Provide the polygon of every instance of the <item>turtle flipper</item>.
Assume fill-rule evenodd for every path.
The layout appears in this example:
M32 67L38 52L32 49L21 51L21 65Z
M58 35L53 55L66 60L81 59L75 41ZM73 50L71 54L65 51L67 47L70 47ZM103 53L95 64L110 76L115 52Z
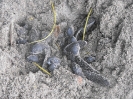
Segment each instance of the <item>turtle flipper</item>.
M84 75L85 75L87 79L91 81L101 85L102 86L109 86L109 84L108 80L99 74L93 72L85 71L84 70Z
M87 44L87 42L82 40L78 40L77 42L79 43L80 47L80 49L83 49Z

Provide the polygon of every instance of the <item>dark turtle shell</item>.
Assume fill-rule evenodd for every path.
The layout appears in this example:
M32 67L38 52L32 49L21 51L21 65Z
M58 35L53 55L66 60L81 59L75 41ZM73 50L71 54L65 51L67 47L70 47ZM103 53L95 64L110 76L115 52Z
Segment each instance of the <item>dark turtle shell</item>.
M95 61L97 59L93 56L87 56L89 57L85 57L84 59L87 63L91 63Z
M54 68L55 70L58 66L54 64L51 64L48 68L48 69L50 72L54 71Z
M33 45L31 51L32 49L32 54L38 54L43 53L43 52L46 47L46 46L41 43L35 43L37 44Z
M47 60L47 64L50 65L52 64L59 65L61 61L58 57L52 56L54 57L49 57Z
M67 33L67 36L72 37L74 34L74 28L75 27L72 26L68 27L67 31L66 35Z
M36 55L29 55L27 58L28 61L31 62L38 62L39 60L38 56Z
M65 53L66 54L70 53L76 56L77 55L79 55L80 46L78 42L74 42L69 44L65 47L64 51Z
M68 40L68 44L72 43L73 42L77 42L77 39L73 36L71 37L69 37Z

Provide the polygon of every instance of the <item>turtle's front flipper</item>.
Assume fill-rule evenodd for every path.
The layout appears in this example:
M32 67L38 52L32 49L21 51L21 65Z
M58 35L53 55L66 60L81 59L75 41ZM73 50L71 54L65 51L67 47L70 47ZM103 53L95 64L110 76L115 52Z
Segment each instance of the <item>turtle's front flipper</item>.
M94 72L98 74L100 73L92 67L85 61L79 56L75 56L75 62L79 65L80 65L81 68L88 71Z
M83 70L84 74L88 80L89 80L96 83L101 85L102 86L109 86L109 84L108 80L104 78L104 77L99 74L92 72L84 70L84 72Z
M80 49L83 49L87 44L87 42L82 40L78 40L77 42L79 43L80 47Z

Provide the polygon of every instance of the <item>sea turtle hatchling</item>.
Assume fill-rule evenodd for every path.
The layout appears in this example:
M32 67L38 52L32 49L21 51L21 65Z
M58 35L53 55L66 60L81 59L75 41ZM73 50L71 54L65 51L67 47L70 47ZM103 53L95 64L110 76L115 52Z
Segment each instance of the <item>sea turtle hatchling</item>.
M54 69L58 68L58 67L60 64L61 60L57 57L53 56L54 57L49 57L47 60L47 64L49 65L48 68L48 70L52 72Z
M29 55L27 58L28 61L31 62L39 62L39 59L37 55Z
M67 54L67 58L70 60L74 61L74 57L79 55L80 47L79 43L77 42L73 42L69 44L64 48L64 52L66 56Z
M64 48L64 52L69 60L71 60L72 64L72 69L74 73L81 76L85 76L87 79L99 84L103 86L108 86L109 84L108 80L102 76L99 72L92 67L85 61L81 58L79 53L81 48L85 48L83 47L88 43L85 41L80 40L75 42L72 42L69 44Z
M49 57L47 60L47 64L49 65L54 64L59 65L61 61L58 57L52 56L54 57Z
M67 35L68 33L68 38L66 39L70 40L68 44L64 49L64 54L67 55L67 58L74 61L74 57L79 55L79 53L80 49L84 48L84 46L88 43L85 41L81 40L77 41L77 39L73 36L74 34L73 30L74 32L74 28L70 27L68 29ZM70 34L71 34L71 35L70 36Z
M32 54L38 54L43 53L44 49L47 49L49 47L41 43L37 43L33 45L31 50Z

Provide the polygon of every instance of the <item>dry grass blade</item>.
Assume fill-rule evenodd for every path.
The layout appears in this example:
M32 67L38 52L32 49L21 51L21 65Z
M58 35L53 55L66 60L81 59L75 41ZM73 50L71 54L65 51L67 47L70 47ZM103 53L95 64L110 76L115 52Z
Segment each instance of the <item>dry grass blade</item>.
M44 41L46 39L52 34L55 28L56 24L56 12L54 6L53 2L52 4L51 2L52 8L52 9L54 16L54 24L50 33L48 34L50 35L48 35L44 38L40 40L34 41L28 44L31 44Z
M88 14L84 28L83 35L83 40L84 40L86 29L88 21L92 11L92 8L90 8L90 10Z
M36 66L45 73L46 73L51 76L51 75L48 71L43 68L38 64L35 62L32 63Z

